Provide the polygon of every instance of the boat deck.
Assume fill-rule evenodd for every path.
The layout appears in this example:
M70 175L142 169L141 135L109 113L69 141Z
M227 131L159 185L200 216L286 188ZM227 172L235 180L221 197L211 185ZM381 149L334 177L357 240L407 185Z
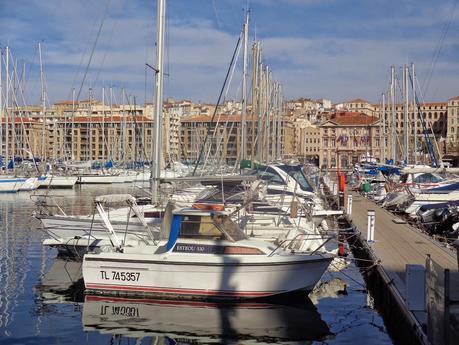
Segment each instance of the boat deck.
M426 261L426 255L429 254L434 261L444 269L449 269L451 273L450 288L451 295L450 298L455 301L459 301L459 290L458 263L455 253L408 224L398 224L393 221L397 216L387 211L372 201L367 199L356 192L350 192L353 197L353 203L351 219L353 223L361 233L361 237L366 240L367 238L367 210L375 210L375 231L374 236L375 242L370 245L375 255L381 262L382 267L390 278L401 295L405 297L405 273L407 264L414 264L425 265Z

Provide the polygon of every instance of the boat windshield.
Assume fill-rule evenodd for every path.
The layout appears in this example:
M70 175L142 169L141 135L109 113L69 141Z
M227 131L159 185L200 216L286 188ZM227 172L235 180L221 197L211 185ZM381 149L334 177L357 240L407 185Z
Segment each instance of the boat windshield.
M243 240L248 238L244 233L238 226L237 224L232 221L228 215L214 215L212 218L215 225L225 234L227 239L233 241L238 241Z
M303 191L307 191L312 192L313 190L311 186L307 180L305 175L304 174L301 166L295 166L281 165L280 168L284 171L290 176L297 181L300 187Z
M242 230L226 215L198 216L188 215L190 216L184 216L180 225L180 233L179 237L186 238L220 240L238 241L246 238L246 237Z

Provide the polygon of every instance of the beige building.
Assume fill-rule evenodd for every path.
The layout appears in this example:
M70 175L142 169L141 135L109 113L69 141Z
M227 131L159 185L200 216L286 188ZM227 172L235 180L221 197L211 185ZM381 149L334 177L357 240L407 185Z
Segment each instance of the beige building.
M363 157L368 156L379 158L381 155L381 140L383 140L381 136L379 119L373 116L369 116L363 113L342 111L334 114L326 121L320 125L321 148L319 157L320 161L320 167L325 168L348 168L355 163L359 162Z
M320 128L316 125L312 124L306 119L297 118L294 123L295 127L295 133L294 137L295 141L295 153L297 157L303 161L319 161L319 157L321 148L321 143Z
M459 157L459 96L457 96L448 100L447 119L447 151L449 154L458 155Z
M216 159L229 163L234 163L241 155L241 115L218 115L212 122L212 116L205 115L191 116L185 117L181 119L181 129L182 159L193 161L197 160L202 149L206 156L211 158ZM281 156L294 156L294 145L295 130L288 118L284 117L281 122L281 131L280 142ZM257 159L257 143L258 137L254 138L252 131L253 126L257 127L257 121L249 115L247 121L247 156L250 160L253 151L254 159ZM268 153L272 159L274 147L273 149L274 126L272 121L269 128L269 140L263 140L262 147L262 159L263 161ZM205 138L209 128L210 128L209 136L206 142Z
M363 113L370 116L374 116L377 109L377 108L368 101L360 98L359 98L347 101L335 105L336 110L341 111L345 111L358 112Z

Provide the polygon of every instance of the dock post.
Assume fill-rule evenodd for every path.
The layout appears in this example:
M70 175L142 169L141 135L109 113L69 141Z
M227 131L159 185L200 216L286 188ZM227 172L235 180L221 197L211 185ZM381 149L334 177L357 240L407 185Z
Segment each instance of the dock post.
M408 309L411 311L426 311L426 301L425 290L424 288L426 283L425 272L425 268L423 265L413 264L406 264L406 273L405 277L406 285L406 298Z
M349 217L352 213L352 196L350 193L347 197L347 203L346 212L348 216L349 214Z
M375 221L375 210L368 210L367 219L367 242L372 243L374 242Z

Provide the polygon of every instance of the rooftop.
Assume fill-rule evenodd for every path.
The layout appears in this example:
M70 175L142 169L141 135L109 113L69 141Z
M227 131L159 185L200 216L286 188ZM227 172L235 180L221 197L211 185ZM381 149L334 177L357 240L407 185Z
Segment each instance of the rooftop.
M355 112L341 111L331 115L330 119L323 123L322 125L327 122L331 122L338 125L346 126L350 126L369 125L373 124L379 120L378 118L373 116L369 116L363 113Z

